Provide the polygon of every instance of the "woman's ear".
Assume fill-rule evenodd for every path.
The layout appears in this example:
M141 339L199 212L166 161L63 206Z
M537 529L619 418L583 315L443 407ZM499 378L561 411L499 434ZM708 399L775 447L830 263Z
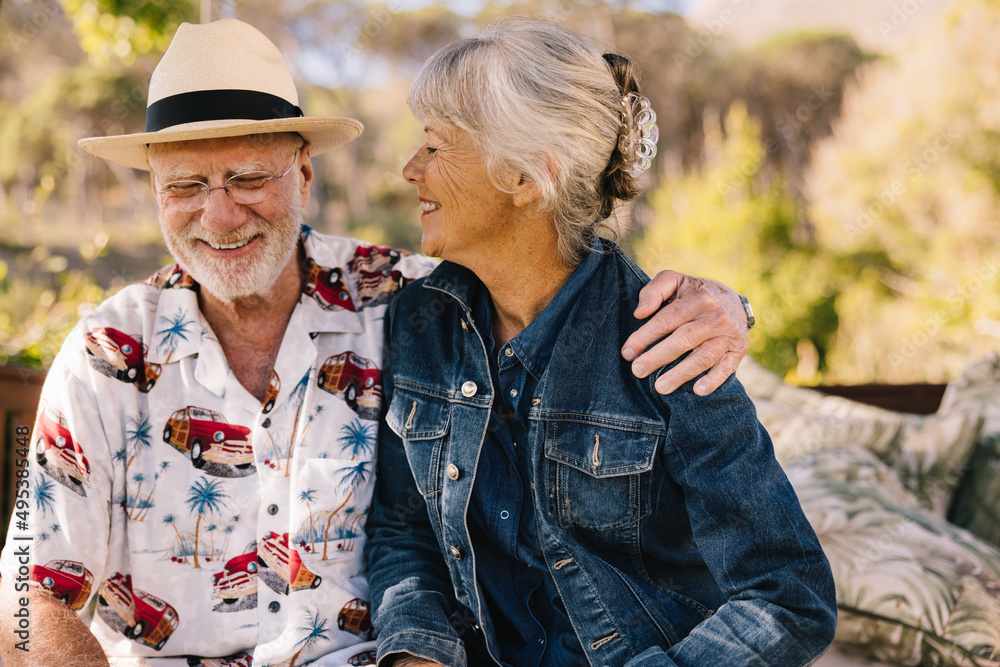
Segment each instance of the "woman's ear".
M542 190L543 186L525 174L521 173L517 184L514 190L514 202L515 206L522 207L537 202L542 198L543 192ZM554 183L557 173L557 163L555 157L549 153L547 161L547 170L549 173L550 183Z

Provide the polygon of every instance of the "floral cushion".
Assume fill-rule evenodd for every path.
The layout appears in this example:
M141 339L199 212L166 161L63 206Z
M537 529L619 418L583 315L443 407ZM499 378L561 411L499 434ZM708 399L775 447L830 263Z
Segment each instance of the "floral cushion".
M1000 547L1000 358L995 354L967 369L960 380L949 386L942 401L940 413L954 415L974 415L983 417L983 425L968 463L954 493L948 517L950 521L969 530L980 538Z
M860 648L874 659L898 665L930 665L1000 667L1000 551L923 509L921 501L880 458L859 447L826 448L800 457L785 468L830 561L836 582L839 613L837 640Z
M771 435L778 460L786 465L801 456L845 445L860 446L875 454L894 470L907 488L915 494L925 508L944 518L954 491L968 461L982 421L977 414L959 411L926 416L897 413L808 389L789 385L748 357L739 368L738 376L756 405L759 418Z

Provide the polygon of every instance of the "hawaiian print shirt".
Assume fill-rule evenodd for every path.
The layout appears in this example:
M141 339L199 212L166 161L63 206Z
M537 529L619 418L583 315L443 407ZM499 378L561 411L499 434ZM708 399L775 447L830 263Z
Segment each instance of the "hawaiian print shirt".
M5 584L17 575L16 550L30 543L29 585L59 597L80 614L115 665L189 666L360 665L375 661L363 553L364 523L372 493L377 422L382 398L382 321L386 304L406 282L429 273L435 263L406 252L318 234L303 225L307 279L278 354L265 401L256 400L233 376L219 343L197 307L197 284L177 265L167 267L143 283L123 289L80 322L68 338L47 377L32 438L30 462L31 524L27 531L11 529L1 565Z

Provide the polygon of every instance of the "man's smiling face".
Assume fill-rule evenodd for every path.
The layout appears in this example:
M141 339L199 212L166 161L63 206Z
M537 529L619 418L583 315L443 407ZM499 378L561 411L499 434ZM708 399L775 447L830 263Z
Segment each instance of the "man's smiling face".
M182 212L171 206L169 196L157 195L161 227L168 250L202 287L221 300L228 301L267 292L295 254L301 222L301 208L308 199L309 185L300 168L303 160L308 161L308 150L295 152L302 141L295 135L269 138L239 137L178 142L150 146L149 157L154 191L161 191L166 184L178 181L197 181L218 187L237 174L263 171L279 177L294 159L293 167L286 175L266 183L268 197L250 206L236 203L221 189L211 191L203 207L192 212Z

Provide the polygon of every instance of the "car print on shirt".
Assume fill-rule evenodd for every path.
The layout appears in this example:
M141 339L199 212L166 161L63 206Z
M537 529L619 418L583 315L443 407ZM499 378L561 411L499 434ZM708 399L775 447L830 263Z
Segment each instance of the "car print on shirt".
M148 350L138 336L133 337L116 329L108 328L94 328L83 337L92 367L106 375L127 383L133 383L142 393L149 393L161 373L161 365L154 363L149 363L144 360Z
M163 441L189 456L193 466L215 476L236 476L228 471L230 465L242 471L248 470L254 461L253 448L250 439L250 429L240 425L230 424L222 414L211 410L194 406L188 406L173 413L164 426Z
M341 310L356 311L355 306L344 282L342 273L339 268L328 268L320 267L310 257L307 261L307 274L302 293L313 297L325 310Z
M339 611L337 623L339 629L356 635L363 641L371 640L373 634L370 613L370 605L368 601L357 598L353 598Z
M377 652L376 650L371 650L356 654L347 659L348 664L353 666L374 665L376 664Z
M131 576L117 572L104 582L100 589L98 612L104 621L127 637L152 647L160 651L180 623L175 608L159 598L139 589L133 589Z
M211 658L187 657L187 663L189 667L252 667L253 663L253 659L252 655L243 654L231 656L224 658Z
M258 559L257 550L257 542L253 541L247 545L243 553L227 561L222 571L213 575L213 599L220 599L225 605L239 608L239 610L256 607ZM245 602L253 604L246 604L236 605L240 597L251 597ZM224 607L215 609L221 611L228 610Z
M360 272L364 271L373 272L381 269L386 266L391 267L401 258L402 254L399 250L391 247L374 245L368 246L361 245L356 248L353 259L348 262L347 267L351 272Z
M289 545L288 532L281 535L271 531L261 540L257 552L257 561L261 568L271 568L272 572L259 571L259 577L275 591L286 595L293 591L319 587L322 578L309 570L303 562L297 550Z
M161 289L184 288L195 290L199 289L194 279L178 264L174 264L162 268L156 273L144 280L141 284L157 287Z
M280 379L276 372L272 370L272 374L269 383L265 396L262 402L262 414L268 414L273 408L280 391Z
M356 249L354 258L348 262L347 268L354 275L357 288L359 308L363 308L387 304L393 293L406 285L407 281L401 272L392 269L401 257L401 250L383 246L361 246Z
M44 590L56 598L60 599L74 611L81 609L85 604L92 590L93 582L93 574L79 562L68 560L53 560L43 565L32 565L29 572L29 587Z
M317 374L317 384L319 388L342 397L350 408L363 418L376 419L382 399L382 372L372 360L364 358L351 351L347 351L327 358Z
M35 449L36 461L52 478L81 495L87 496L83 486L88 486L91 471L88 460L84 455L82 448L74 439L70 432L65 418L59 410L43 399L40 403L36 432Z

